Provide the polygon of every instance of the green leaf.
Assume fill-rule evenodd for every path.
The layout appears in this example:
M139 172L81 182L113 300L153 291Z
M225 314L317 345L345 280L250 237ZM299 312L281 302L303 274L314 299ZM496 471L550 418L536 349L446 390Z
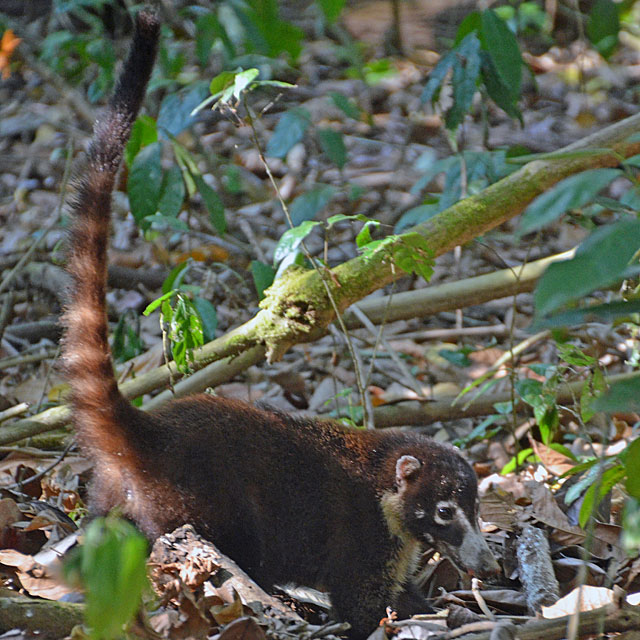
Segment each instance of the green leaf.
M143 315L148 316L160 306L167 300L178 292L174 289L165 293L165 294L151 302L143 311Z
M590 485L585 494L579 513L579 523L582 528L585 528L589 519L605 496L611 491L613 487L625 477L626 471L622 465L616 465L605 470L601 477L600 482L595 481Z
M224 212L224 206L219 196L204 180L201 175L193 175L194 182L202 198L209 213L211 223L218 233L223 236L226 231L226 220Z
M475 33L469 33L456 49L456 55L454 59L452 83L453 89L453 104L446 114L445 125L450 131L454 131L462 122L465 116L469 112L477 87L477 82L480 72L480 42Z
M434 252L428 245L427 239L418 233L410 232L397 237L398 242L393 245L393 258L397 267L408 273L415 273L421 276L428 282L433 274L434 256Z
M144 537L127 521L110 516L93 520L87 527L83 545L65 567L66 574L80 579L86 590L86 606L85 613L86 621L91 630L91 638L108 639L123 637L123 628L133 617L139 608L142 594L148 583L146 571L146 559L147 543Z
M359 249L363 249L372 243L371 232L371 228L377 228L380 226L380 222L375 220L366 220L364 225L360 232L356 235L356 244Z
M522 114L516 103L520 96L512 92L510 88L502 79L497 72L495 65L491 57L486 51L481 51L482 69L482 79L488 94L491 99L512 118L517 119L522 123Z
M159 142L155 142L141 149L135 157L130 170L127 186L130 205L132 213L138 225L144 227L143 220L156 212L162 188L163 174L161 163L161 147Z
M371 220L363 214L356 214L352 215L342 214L336 214L329 217L326 221L326 227L329 231L334 225L344 221L350 221L348 222L359 221L365 223L369 222Z
M199 17L196 22L196 53L200 63L203 67L207 64L211 49L216 40L221 40L225 49L226 53L229 58L234 58L237 54L234 46L226 31L219 21L215 13L211 12Z
M152 143L157 142L158 138L158 134L155 120L149 116L141 115L136 120L132 128L131 135L125 150L125 162L127 167L131 167L133 161L140 149Z
M456 60L456 51L452 50L440 58L439 62L429 75L429 78L424 88L420 98L422 103L432 102L433 103L437 101L445 79L449 71L453 66Z
M478 11L473 11L464 18L458 27L454 43L454 47L458 45L468 34L474 32L478 34L481 32L482 26L481 13Z
M618 10L619 5L612 0L596 0L592 7L587 23L586 32L589 39L594 46L603 57L608 58L616 49L618 45L618 38L620 30L620 22Z
M622 380L613 383L605 393L594 401L593 406L594 410L612 413L613 412L640 412L640 378L635 377L630 379Z
M328 93L329 95L335 105L347 116L359 122L362 116L362 111L358 105L352 100L346 97L345 95L338 92L333 91Z
M571 326L582 325L593 322L608 323L629 317L633 314L640 313L640 299L630 301L617 301L598 305L594 305L557 312L543 317L536 317L530 326L530 330L536 332L547 329L554 329Z
M594 290L609 286L620 280L624 276L630 261L640 245L640 220L624 220L615 224L597 229L581 244L573 258L569 260L555 263L550 265L538 282L534 295L536 314L544 316L573 301L579 300Z
M626 472L626 480L625 484L627 492L635 499L640 500L640 437L636 437L627 447L624 452L624 461Z
M527 459L531 458L532 462L538 459L537 456L533 455L533 448L525 448L518 452L517 456L512 457L512 459L501 469L500 474L505 475L514 471L516 467L520 467Z
M308 220L303 222L299 225L285 232L280 239L274 251L274 265L276 265L288 255L296 251L300 244L315 227L322 223Z
M158 203L158 211L165 216L172 217L176 217L179 213L185 198L186 192L184 181L179 166L174 166L164 173L161 189L160 199Z
M347 162L347 152L342 133L329 128L316 130L320 146L329 159L341 170Z
M294 226L298 226L304 221L313 219L320 211L326 207L335 194L335 188L329 185L320 185L297 197L291 204L289 208L291 219Z
M284 158L292 147L302 140L307 129L311 123L310 114L306 109L300 108L294 108L284 113L281 117L266 147L266 154L271 157Z
M121 363L125 362L145 351L145 345L139 334L139 323L132 323L128 321L129 311L121 314L116 327L113 333L112 346L112 353L115 361Z
M175 93L170 93L163 99L158 116L157 123L158 128L172 136L176 136L193 124L196 120L193 114L194 110L208 94L208 88L206 83L199 82Z
M264 291L273 284L276 272L271 266L258 260L252 260L250 266L259 301L264 298Z
M558 183L553 188L537 197L526 209L520 221L519 233L523 234L536 230L553 221L570 209L579 209L594 199L596 195L616 178L621 175L621 170L612 168L592 169L565 179Z
M193 304L199 315L201 323L204 342L209 342L214 340L218 322L216 309L212 303L208 300L199 296L195 296L193 300Z
M345 0L317 0L317 1L323 12L328 23L330 24L334 23L339 16L345 4Z
M499 77L503 84L509 88L511 96L516 99L520 96L522 77L522 59L516 38L503 20L490 8L481 13L481 30L483 47L489 54Z

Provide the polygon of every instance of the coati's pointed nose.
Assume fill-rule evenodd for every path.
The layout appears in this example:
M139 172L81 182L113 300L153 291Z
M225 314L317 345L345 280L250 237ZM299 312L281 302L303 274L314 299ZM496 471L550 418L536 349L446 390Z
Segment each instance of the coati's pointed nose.
M480 557L474 567L470 567L466 570L469 575L481 578L488 578L500 573L501 572L501 568L497 561L491 552L487 548L487 552Z

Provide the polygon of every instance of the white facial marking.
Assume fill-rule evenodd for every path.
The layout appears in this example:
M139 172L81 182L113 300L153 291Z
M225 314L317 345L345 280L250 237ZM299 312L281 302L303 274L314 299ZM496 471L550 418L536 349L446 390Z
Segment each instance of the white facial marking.
M422 509L417 509L415 512L415 517L418 519L422 519L426 516L426 512Z

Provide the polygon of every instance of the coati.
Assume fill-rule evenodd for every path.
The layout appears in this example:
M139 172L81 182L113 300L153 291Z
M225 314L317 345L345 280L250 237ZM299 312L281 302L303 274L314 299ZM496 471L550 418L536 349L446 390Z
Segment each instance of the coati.
M411 579L422 546L431 545L450 558L460 569L483 576L499 569L477 527L477 481L471 468L453 448L412 433L393 431L359 431L328 421L302 419L207 394L179 400L149 414L133 407L118 391L110 355L106 309L106 267L111 195L125 146L144 97L159 38L159 23L153 12L139 12L132 46L106 113L96 124L84 173L77 178L78 192L73 202L68 257L72 288L64 319L66 329L63 356L72 394L73 419L81 447L95 464L89 499L93 513L105 513L117 506L151 539L189 522L266 588L276 583L292 582L329 589L337 617L351 623L354 637L366 637L390 605L406 616L426 608Z

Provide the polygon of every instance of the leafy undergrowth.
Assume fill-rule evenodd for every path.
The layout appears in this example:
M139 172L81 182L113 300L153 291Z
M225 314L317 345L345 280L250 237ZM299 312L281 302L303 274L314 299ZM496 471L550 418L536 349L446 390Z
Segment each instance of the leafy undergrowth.
M518 106L522 127L491 102L478 103L480 62L471 83L456 85L456 54L444 59L442 81L452 72L456 97L471 110L471 116L451 109L446 87L430 85L428 98L442 92L443 108L432 110L422 98L438 57L425 46L405 56L379 57L371 44L365 58L356 42L308 36L295 68L274 57L280 52L254 51L244 76L221 70L218 58L205 48L215 21L192 18L197 47L173 24L147 104L149 115L138 120L115 201L109 300L118 373L123 382L161 366L165 357L158 315L141 313L160 306L177 342L198 316L199 325L173 354L189 368L189 350L252 318L264 291L287 264L305 264L305 251L333 266L357 255L362 236L400 232L513 171L512 157L555 150L637 111L636 75L640 57L631 35L608 62L582 41L524 57L535 76L525 76ZM601 589L582 592L582 608L622 602L614 588L640 592L639 511L628 496L639 498L638 400L632 388L619 404L601 398L616 375L635 372L639 359L636 318L627 307L605 316L579 306L584 299L604 304L614 299L611 285L625 278L625 299L633 302L638 266L627 268L637 247L635 161L619 167L574 176L543 196L524 214L436 262L429 286L440 297L390 323L393 298L363 302L385 328L365 327L353 309L345 317L357 367L343 335L337 331L311 344L294 346L278 364L257 367L215 386L219 395L264 402L280 409L330 415L361 425L365 403L376 426L409 425L463 448L480 478L482 526L503 571L478 594L443 558L427 553L420 569L421 586L437 606L482 611L479 601L501 616L530 615L517 557L522 530L531 525L547 534L560 596L583 584ZM6 38L4 67L12 74L0 83L0 250L2 306L0 417L4 425L63 402L67 388L55 364L65 280L60 264L65 219L58 202L71 164L87 138L93 112L82 95L98 100L109 92L110 58L84 31L86 41L57 38L68 48L52 63L52 39L39 51L38 37L50 36L46 22L16 23L13 31L24 38L24 55L14 38ZM0 597L16 594L55 601L81 599L78 589L61 579L56 560L75 540L76 522L83 516L88 464L75 449L67 428L9 441L0 449ZM150 626L167 637L220 635L260 637L290 633L209 582L213 568L186 564L193 572L170 597L144 595ZM508 298L473 280L462 300L449 283L521 265L574 248L589 237L576 273L552 273L534 296L532 283ZM469 29L462 54L491 62L485 31ZM227 108L191 114L208 97L208 92L229 91ZM425 290L424 283L412 275L387 288L386 295ZM259 66L263 84L239 101L231 100L239 79L249 87ZM159 561L153 571L156 584L177 570L172 562ZM352 30L363 20L360 7L344 17ZM58 75L55 83L31 53L39 53ZM569 299L571 318L549 318ZM280 190L276 199L260 149ZM420 20L412 20L409 42L414 44ZM321 624L327 613L314 609L313 624ZM495 28L495 19L484 14L483 29ZM341 215L334 225L317 224ZM118 55L127 38L117 38Z

